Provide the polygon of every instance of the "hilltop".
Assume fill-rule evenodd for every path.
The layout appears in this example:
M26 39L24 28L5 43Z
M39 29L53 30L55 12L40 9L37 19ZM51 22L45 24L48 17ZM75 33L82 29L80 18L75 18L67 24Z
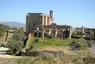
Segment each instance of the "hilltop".
M7 26L14 27L18 27L16 28L20 27L24 27L25 29L25 23L21 23L16 21L8 21L4 22L0 22L0 24L9 25Z

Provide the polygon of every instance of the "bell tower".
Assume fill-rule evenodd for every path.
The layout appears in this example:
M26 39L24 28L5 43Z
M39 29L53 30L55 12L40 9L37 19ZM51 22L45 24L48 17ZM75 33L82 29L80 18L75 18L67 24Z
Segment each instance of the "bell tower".
M54 11L50 10L50 18L53 19L53 12Z
M51 25L54 21L53 16L53 10L50 10L49 14L50 16L50 23Z

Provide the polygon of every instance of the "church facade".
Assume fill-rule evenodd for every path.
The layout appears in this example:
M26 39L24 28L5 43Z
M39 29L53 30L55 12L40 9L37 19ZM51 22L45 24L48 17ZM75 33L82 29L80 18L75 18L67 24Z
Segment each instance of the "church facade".
M53 11L51 9L49 14L39 13L28 13L26 16L26 32L29 33L32 31L32 28L30 28L36 25L41 25L46 26L50 25L54 22L53 17Z

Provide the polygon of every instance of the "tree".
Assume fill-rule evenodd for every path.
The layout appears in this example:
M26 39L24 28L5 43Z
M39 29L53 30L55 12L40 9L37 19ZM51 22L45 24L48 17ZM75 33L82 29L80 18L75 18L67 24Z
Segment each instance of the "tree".
M24 42L20 41L13 40L8 43L9 48L13 51L14 54L18 54L22 49L23 47L23 43Z
M6 31L10 29L11 28L7 25L0 24L0 39Z
M15 31L12 37L12 39L19 41L20 39L20 41L24 41L25 37L25 35L23 31L19 29L18 31Z
M20 30L15 31L10 42L8 42L8 47L12 50L14 54L18 54L22 49L24 46L24 42L23 42L25 38L25 36L23 30L19 29Z

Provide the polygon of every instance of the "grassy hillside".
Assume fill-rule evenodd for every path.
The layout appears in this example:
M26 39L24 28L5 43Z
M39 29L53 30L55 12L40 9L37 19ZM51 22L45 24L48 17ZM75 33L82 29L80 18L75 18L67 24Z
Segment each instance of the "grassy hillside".
M7 25L0 24L0 42L4 42L6 37L7 31L8 30L11 28Z
M84 62L83 59L85 59L88 54L88 53L85 53L86 50L87 51L89 51L86 45L86 40L82 39L83 38L77 39L64 39L66 40L53 38L52 39L44 38L39 38L39 42L34 42L34 40L32 39L29 40L27 44L27 48L31 47L32 45L33 47L34 48L29 51L40 51L44 50L51 51L63 51L64 53L64 55L59 55L57 54L56 56L47 54L47 52L45 55L35 56L37 57L31 56L22 56L22 58L9 59L5 59L3 62L0 58L1 61L0 62L2 61L2 64L6 63L7 64L69 64L70 63L75 64L79 63L80 64L86 64L86 63L88 59L87 58ZM69 51L70 47L69 45L72 41L79 42L81 42L82 47L81 48L79 51L83 51L82 53L80 52L80 53L70 50ZM87 55L84 55L84 52L85 54Z
M69 47L70 43L73 41L79 43L77 42L81 42L82 48L81 46L81 50L83 50L83 51L88 49L86 44L86 40L82 39L83 38L77 39L64 39L66 40L54 38L50 39L46 38L39 38L39 42L35 42L32 40L33 41L29 40L29 42L27 44L28 49L31 45L32 47L33 45L34 49L38 49L42 48L40 49L51 48L49 47L54 48L56 48Z

